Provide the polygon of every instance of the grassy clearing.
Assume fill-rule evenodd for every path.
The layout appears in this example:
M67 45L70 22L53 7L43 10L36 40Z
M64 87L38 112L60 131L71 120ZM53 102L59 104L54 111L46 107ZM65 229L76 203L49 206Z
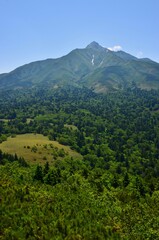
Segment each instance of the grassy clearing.
M28 124L34 119L28 118L27 118L26 121L27 125Z
M24 157L25 160L31 163L39 163L43 164L47 161L51 162L56 159L59 159L63 157L68 155L77 158L83 158L80 154L75 151L71 150L69 146L65 146L61 144L60 144L56 141L51 141L46 137L40 134L21 134L23 135L18 135L14 138L9 137L8 140L0 144L0 149L4 152L11 154L15 154L15 153L20 157Z
M7 119L0 119L0 121L5 122L9 122L11 120Z
M75 131L75 130L79 130L78 129L75 125L65 124L64 127L68 128Z
M5 122L6 122L6 123L10 121L12 119L0 119L0 121ZM28 124L34 119L29 118L26 119L27 124Z

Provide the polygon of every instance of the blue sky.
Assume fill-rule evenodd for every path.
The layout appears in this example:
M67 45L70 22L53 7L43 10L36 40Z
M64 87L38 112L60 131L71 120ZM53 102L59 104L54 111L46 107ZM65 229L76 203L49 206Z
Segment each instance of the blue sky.
M85 48L91 41L96 41L101 45L105 47L110 47L119 46L125 51L133 55L140 57L148 57L159 62L159 0L0 0L0 73L11 71L15 68L29 62L49 58L56 58L65 55L72 50L76 48Z

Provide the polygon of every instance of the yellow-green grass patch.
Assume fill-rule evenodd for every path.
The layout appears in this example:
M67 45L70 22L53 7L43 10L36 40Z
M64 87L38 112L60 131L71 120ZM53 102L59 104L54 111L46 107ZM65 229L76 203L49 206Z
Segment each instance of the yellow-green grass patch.
M26 121L27 125L28 124L34 119L28 118L27 118Z
M46 161L53 162L53 160L62 158L60 155L60 151L62 148L65 155L65 156L69 155L69 156L82 159L81 155L75 151L71 150L69 146L65 146L61 144L56 141L50 141L47 137L40 134L21 134L23 135L18 135L14 138L8 137L7 141L3 142L0 144L0 148L3 152L11 154L17 154L18 157L22 157L27 161L31 163L43 163L43 165Z
M0 119L0 121L5 122L9 122L11 120L7 119Z
M64 127L68 128L72 130L78 130L78 128L74 125L68 124L64 124Z

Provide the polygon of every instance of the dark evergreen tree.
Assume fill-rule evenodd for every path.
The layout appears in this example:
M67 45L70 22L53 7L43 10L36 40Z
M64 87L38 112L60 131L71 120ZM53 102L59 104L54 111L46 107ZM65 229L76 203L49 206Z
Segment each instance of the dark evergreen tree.
M125 173L123 181L123 186L126 187L128 186L130 182L128 173L126 171L126 175Z
M45 176L49 171L49 167L50 169L49 164L49 162L47 161L44 166L44 169L43 172Z
M43 182L43 172L42 167L38 165L36 168L35 175L34 174L34 179L38 180L42 182Z

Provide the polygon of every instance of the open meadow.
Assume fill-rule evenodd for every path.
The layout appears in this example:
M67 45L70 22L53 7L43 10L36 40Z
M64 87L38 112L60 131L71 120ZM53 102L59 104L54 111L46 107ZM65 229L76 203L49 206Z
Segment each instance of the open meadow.
M22 157L27 161L30 163L39 163L43 164L47 161L51 162L51 161L62 158L68 155L75 158L83 158L80 154L75 151L71 150L69 146L65 146L61 144L60 144L56 141L51 141L47 138L49 137L44 136L41 134L20 134L22 135L18 135L15 137L10 137L4 142L0 144L0 148L3 152L11 154L17 154L18 157Z

